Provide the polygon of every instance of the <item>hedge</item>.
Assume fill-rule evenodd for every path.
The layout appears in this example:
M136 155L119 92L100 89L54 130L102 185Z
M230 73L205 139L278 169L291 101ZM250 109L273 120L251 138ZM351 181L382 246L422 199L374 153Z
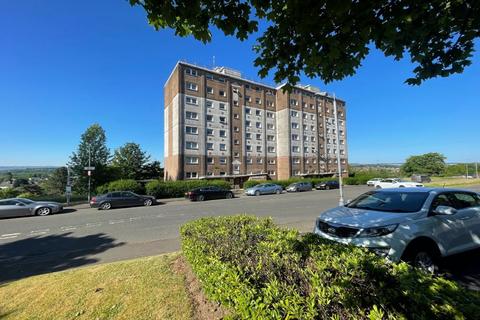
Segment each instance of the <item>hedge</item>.
M249 180L244 183L243 188L246 189L262 183L272 183L277 184L283 187L284 189L289 185L293 183L302 181L303 182L311 182L313 186L314 185L321 182L333 180L338 180L335 178L290 178L292 179L284 180Z
M202 285L204 291L208 298L219 303L229 311L233 319L476 319L480 313L480 294L462 288L457 283L416 270L404 263L393 264L362 248L338 244L321 238L313 234L299 235L297 231L282 229L274 225L271 219L260 219L250 216L233 216L203 218L181 226L182 248L185 256Z
M162 198L166 198L183 197L185 193L195 188L209 186L218 186L223 188L230 189L230 183L222 180L196 180L174 181L163 181L155 180L157 181L152 181L146 184L146 194L154 196L159 199Z
M144 193L145 190L143 186L139 183L132 179L119 179L121 180L116 180L100 186L96 188L97 195L98 194L103 194L114 191L129 191L137 193Z

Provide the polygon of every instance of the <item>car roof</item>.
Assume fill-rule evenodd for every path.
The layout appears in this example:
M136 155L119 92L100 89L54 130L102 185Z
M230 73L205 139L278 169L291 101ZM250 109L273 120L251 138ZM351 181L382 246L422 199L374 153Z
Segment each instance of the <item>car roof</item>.
M398 188L382 189L378 189L374 191L385 192L408 192L425 193L429 193L434 192L438 193L445 192L463 192L478 193L475 191L470 190L455 188L449 188L429 187L408 187L404 188Z

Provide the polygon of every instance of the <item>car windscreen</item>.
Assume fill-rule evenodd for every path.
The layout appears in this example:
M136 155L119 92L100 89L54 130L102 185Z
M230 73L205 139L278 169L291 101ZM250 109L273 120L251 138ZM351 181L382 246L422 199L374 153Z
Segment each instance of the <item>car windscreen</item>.
M22 203L27 205L30 204L34 203L34 201L27 199L21 198L17 198L16 200Z
M418 212L422 207L429 194L426 192L404 192L398 191L394 192L384 191L371 191L373 192L368 192L360 196L347 205L348 208L354 208L379 211L394 212Z

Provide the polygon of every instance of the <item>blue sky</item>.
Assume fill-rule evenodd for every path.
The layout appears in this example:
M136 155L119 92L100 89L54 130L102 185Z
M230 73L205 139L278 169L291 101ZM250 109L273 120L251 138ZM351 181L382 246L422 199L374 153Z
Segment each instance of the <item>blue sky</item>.
M253 65L255 55L252 49L255 37L243 42L215 32L213 41L206 45L189 38L176 38L171 30L156 31L148 25L143 11L139 8L132 8L126 0L44 1L0 1L0 165L63 165L77 145L81 134L91 123L99 122L106 130L109 146L112 150L126 142L137 142L156 159L163 161L163 85L178 59L183 59L210 67L214 55L217 64L240 69L247 78L273 84L272 77L260 80ZM302 83L311 83L337 95L347 101L347 127L350 163L401 162L410 155L434 151L445 153L449 162L480 161L480 151L478 147L480 111L479 101L480 79L480 54L475 55L473 65L462 74L446 78L429 80L419 87L412 87L402 83L414 67L407 61L396 62L373 50L355 76L326 85L317 79L302 78Z

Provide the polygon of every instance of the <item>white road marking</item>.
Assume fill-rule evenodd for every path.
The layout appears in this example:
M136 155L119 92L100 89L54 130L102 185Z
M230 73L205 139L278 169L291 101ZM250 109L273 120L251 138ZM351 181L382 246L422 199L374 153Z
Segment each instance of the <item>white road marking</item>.
M132 221L139 220L143 218L141 217L133 217L128 220Z
M21 234L22 233L13 233L9 234L4 234L0 236L0 237L4 237L17 236Z
M30 232L30 234L37 235L42 235L48 233L48 231L51 229L40 229L38 230L34 230Z
M74 230L78 228L74 226L73 226L66 226L59 228L63 231L65 231Z
M113 225L114 224L124 223L126 221L122 219L123 220L115 220L109 221L109 224Z
M102 223L88 223L87 222L86 227L97 227L102 225Z

